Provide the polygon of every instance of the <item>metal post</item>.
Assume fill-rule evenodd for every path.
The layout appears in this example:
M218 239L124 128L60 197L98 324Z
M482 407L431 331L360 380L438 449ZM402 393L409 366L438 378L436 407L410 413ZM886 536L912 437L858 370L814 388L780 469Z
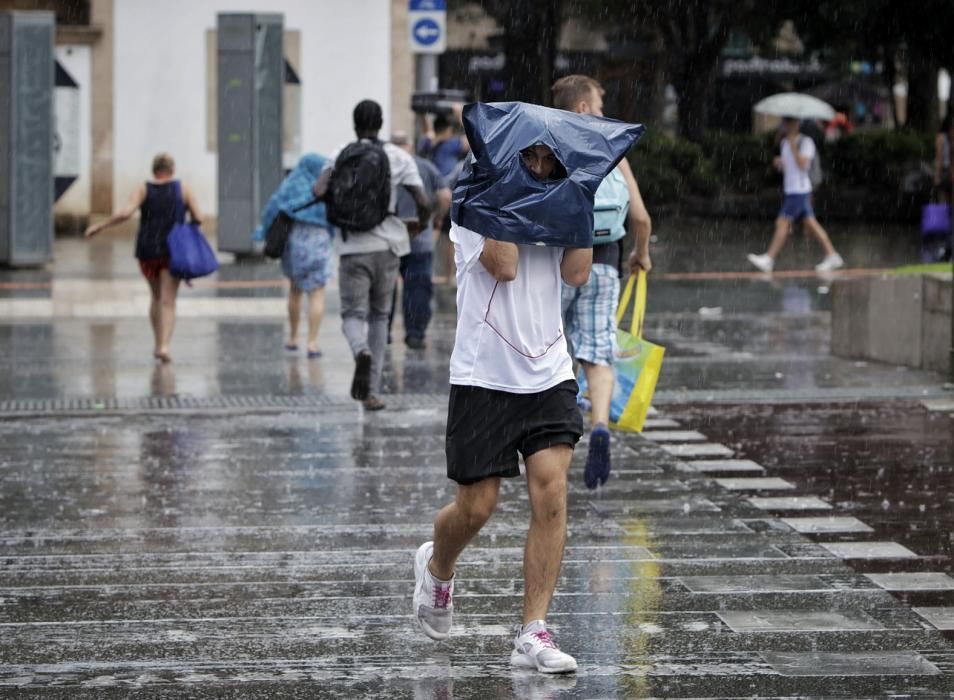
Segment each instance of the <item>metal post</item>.
M218 249L242 255L252 254L253 248L250 232L259 218L263 206L282 180L282 151L284 58L283 53L283 16L279 14L218 14Z
M948 363L948 375L947 379L949 388L954 389L954 215L951 218L951 310L951 340L950 359Z
M52 258L53 236L54 133L53 126L54 54L55 18L52 12L14 12L0 12L0 264L15 266L42 265Z
M416 54L416 81L415 90L421 92L436 92L439 88L438 60L439 54Z

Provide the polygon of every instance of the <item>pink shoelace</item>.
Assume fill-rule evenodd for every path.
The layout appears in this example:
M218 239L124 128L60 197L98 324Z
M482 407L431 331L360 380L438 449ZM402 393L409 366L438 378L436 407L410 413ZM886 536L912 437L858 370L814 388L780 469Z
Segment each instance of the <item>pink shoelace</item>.
M451 596L451 588L448 586L435 585L433 590L434 600L434 608L447 608L449 604Z
M544 646L548 648L556 649L557 647L550 634L547 630L533 632L533 636Z

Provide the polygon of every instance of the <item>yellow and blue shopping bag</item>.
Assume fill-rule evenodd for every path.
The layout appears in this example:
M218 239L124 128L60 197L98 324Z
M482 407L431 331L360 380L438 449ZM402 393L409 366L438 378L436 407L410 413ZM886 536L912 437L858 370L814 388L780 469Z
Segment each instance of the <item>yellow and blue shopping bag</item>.
M643 270L636 275L631 276L626 284L617 309L616 346L614 350L614 371L615 379L610 411L611 426L618 429L635 432L641 432L651 403L662 365L665 348L647 341L642 337L647 293L646 275ZM636 291L633 311L628 331L619 327L633 298L634 286ZM582 369L578 375L582 395L586 395L587 387Z

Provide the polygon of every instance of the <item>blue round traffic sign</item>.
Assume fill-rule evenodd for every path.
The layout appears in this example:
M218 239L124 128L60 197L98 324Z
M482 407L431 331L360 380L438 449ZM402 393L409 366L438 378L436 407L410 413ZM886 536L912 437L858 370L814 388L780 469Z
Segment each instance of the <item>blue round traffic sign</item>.
M417 43L424 46L429 46L434 44L441 38L441 27L435 20L428 18L422 18L413 25L412 34Z

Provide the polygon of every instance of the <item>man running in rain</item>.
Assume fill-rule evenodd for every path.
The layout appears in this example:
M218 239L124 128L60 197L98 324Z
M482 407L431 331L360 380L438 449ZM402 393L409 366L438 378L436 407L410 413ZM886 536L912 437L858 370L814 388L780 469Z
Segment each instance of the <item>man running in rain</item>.
M497 105L469 105L463 114L476 159L455 190L451 234L457 266L458 325L450 366L451 389L446 435L447 475L458 484L456 498L436 515L433 540L418 548L415 559L414 617L425 634L435 640L447 639L451 631L455 566L460 554L491 516L496 506L501 479L519 477L518 453L524 458L531 514L523 561L524 590L522 620L515 634L510 664L547 673L575 672L576 659L558 648L545 622L560 571L566 536L567 475L574 447L584 431L576 400L577 386L563 333L561 306L561 283L579 287L589 279L593 248L512 242L484 236L491 231L503 238L526 231L528 243L559 228L561 205L574 196L571 190L585 174L577 173L570 150L580 139L581 128L600 136L597 119L516 103ZM590 172L599 172L589 191L589 211L584 197L576 200L592 230L592 194L604 174L616 166L611 154L590 164ZM563 121L576 136L558 146L552 121ZM474 214L487 187L497 188L496 199ZM638 136L637 127L622 125L633 136L617 148L621 156ZM488 164L494 149L503 155ZM512 108L511 121L499 116Z

